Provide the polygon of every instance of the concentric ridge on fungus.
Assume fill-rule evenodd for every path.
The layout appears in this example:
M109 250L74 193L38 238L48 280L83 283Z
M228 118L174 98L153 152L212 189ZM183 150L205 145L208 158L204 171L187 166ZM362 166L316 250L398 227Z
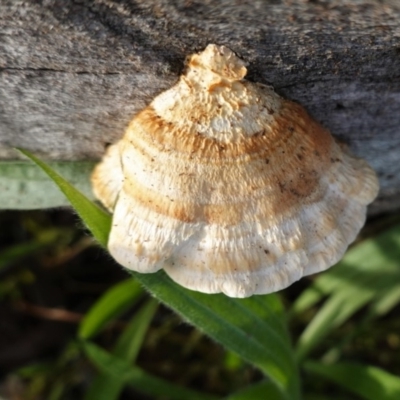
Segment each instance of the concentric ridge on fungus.
M95 169L92 179L95 194L114 215L108 246L113 257L123 266L144 273L154 272L163 268L172 279L185 287L207 293L222 292L229 296L240 297L273 292L286 287L303 276L325 270L338 261L364 224L367 206L377 195L378 183L375 173L363 160L354 157L341 147L324 128L311 118L301 106L277 95L271 87L243 80L247 71L242 60L226 47L211 44L201 53L192 55L188 61L186 71L175 86L156 97L149 106L134 117L122 139L109 147L103 160Z

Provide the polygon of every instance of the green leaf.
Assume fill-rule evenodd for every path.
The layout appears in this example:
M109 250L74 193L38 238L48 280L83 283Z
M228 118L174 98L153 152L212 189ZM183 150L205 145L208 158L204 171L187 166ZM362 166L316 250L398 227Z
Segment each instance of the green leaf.
M289 318L290 318L296 315L299 315L307 310L312 307L324 298L327 294L325 290L320 288L318 284L320 282L313 282L315 283L302 292L292 305L288 313ZM330 272L325 272L323 273L327 274Z
M69 202L53 183L48 179L47 175L33 164L29 162L19 161L0 161L0 190L1 196L0 209L41 209L53 207L68 206ZM52 168L61 174L77 188L87 196L93 198L90 182L90 173L93 168L94 162L84 161L72 161L67 162L50 162Z
M396 305L400 303L400 284L389 288L377 298L371 306L369 310L368 314L369 320L375 317L379 317L386 314L392 310Z
M19 151L38 165L58 186L70 202L94 236L103 246L106 246L109 232L111 228L111 217L108 213L88 199L87 197L77 190L68 182L45 163L40 160L26 150L19 149Z
M396 400L400 399L400 378L390 374L380 368L353 363L339 363L332 365L325 365L321 363L308 361L304 366L308 372L327 379L338 384L343 387L367 400Z
M114 349L112 355L133 364L139 352L149 325L158 306L158 304L155 300L151 299L137 312L128 325L121 336L120 336ZM125 385L125 382L106 373L101 373L93 382L85 396L85 400L113 400L119 398L120 393Z
M263 399L280 400L284 400L285 398L282 394L277 388L271 381L262 381L262 382L249 386L227 397L226 396L226 400L258 400Z
M103 294L86 314L79 327L78 336L83 339L87 339L92 337L98 333L108 322L118 317L128 309L133 306L143 293L143 290L138 282L132 279L129 279L115 285Z
M208 335L259 368L272 379L289 400L296 399L299 395L299 386L296 366L287 333L282 335L283 329L276 330L276 312L270 313L269 311L276 302L276 295L256 296L246 299L233 299L221 294L210 295L191 291L173 283L164 273L160 272L156 274L144 274L138 277L145 286L151 289L154 296L168 305L180 314L183 318L203 331ZM266 307L259 307L260 302Z
M398 259L399 251L400 226L398 225L371 239L366 240L352 247L346 254L343 260L329 270L319 275L312 285L299 296L292 307L291 314L297 314L303 312L314 305L324 297L342 288L345 281L349 286L357 283L359 278L364 276L368 272L374 274L377 269L377 264L382 264L383 269L393 270L394 265Z
M298 342L297 355L299 359L303 359L320 341L324 337L332 330L341 324L357 310L373 297L373 293L370 291L363 291L356 287L350 292L341 291L337 295L330 297L306 328L302 334Z
M387 307L393 306L396 299L400 280L400 270L399 266L400 252L400 227L396 226L375 238L367 240L352 248L338 265L328 272L318 278L312 288L304 292L297 304L302 304L295 309L305 310L304 303L311 304L310 298L317 299L317 292L329 297L319 311L308 325L299 339L297 346L297 355L299 359L303 359L326 335L345 321L368 303L376 301L380 302L383 296L391 293L391 298L385 297L389 303Z
M326 362L332 363L337 361L340 357L343 349L355 338L363 332L367 332L370 327L373 320L387 313L400 302L400 285L396 285L392 289L388 288L388 290L383 292L379 295L378 295L370 305L367 311L358 323L354 326L352 330L345 335L342 339L338 341L325 353L321 359Z
M276 295L260 296L254 296L248 299L232 299L221 294L215 295L209 295L191 291L184 288L171 281L164 272L160 272L153 274L142 274L131 272L134 277L140 282L158 299L176 311L186 320L204 332L208 335L262 370L277 386L286 399L294 400L299 398L299 385L297 369L280 306L280 302ZM70 200L75 209L100 243L105 245L111 224L109 216L83 196L44 163L25 152L35 162L44 169Z
M88 342L83 342L83 348L86 354L89 358L100 370L114 378L119 380L124 383L132 385L137 390L150 396L158 396L163 399L180 400L217 400L218 397L211 395L203 394L190 389L183 388L148 374L139 368L132 366L125 360L114 356L92 343Z
M114 355L121 357L131 362L135 361L139 352L147 331L150 323L158 306L158 302L151 298L136 314L119 338L113 352Z

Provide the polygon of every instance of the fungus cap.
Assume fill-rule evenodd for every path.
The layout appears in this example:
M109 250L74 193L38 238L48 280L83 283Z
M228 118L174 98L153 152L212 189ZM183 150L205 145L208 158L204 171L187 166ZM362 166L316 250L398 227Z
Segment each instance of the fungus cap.
M109 147L101 163L95 168L92 179L95 195L114 215L108 246L111 255L124 267L143 273L149 273L164 269L173 280L187 288L207 293L222 292L231 297L242 297L273 292L284 288L304 276L327 269L340 259L365 222L367 205L378 195L378 183L376 175L366 162L353 156L342 146L298 104L282 98L270 87L244 80L246 69L242 60L226 47L211 44L204 51L189 58L185 72L173 87L157 96L149 105L134 117L121 140Z

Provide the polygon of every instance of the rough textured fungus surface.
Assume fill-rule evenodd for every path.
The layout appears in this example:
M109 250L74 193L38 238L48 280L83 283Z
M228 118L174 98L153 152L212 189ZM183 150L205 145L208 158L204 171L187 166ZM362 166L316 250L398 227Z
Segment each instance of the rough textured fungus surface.
M187 63L186 71L176 85L158 96L132 120L123 138L109 148L102 163L97 166L92 177L95 194L114 214L108 248L115 259L123 266L143 273L154 272L162 268L178 283L188 288L208 293L222 292L234 298L273 292L286 287L303 276L324 270L338 261L364 224L367 205L377 196L378 184L374 171L364 161L354 157L299 105L277 95L271 87L243 80L246 70L244 63L231 51L223 46L209 45L202 53L191 56Z

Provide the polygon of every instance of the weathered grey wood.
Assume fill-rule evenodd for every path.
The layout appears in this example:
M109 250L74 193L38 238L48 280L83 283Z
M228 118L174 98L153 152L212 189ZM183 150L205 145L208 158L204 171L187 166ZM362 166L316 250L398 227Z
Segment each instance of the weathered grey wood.
M120 137L129 119L155 95L172 84L180 73L186 55L202 49L209 43L225 44L248 62L249 79L271 84L284 96L299 101L320 121L361 156L366 158L378 172L382 188L380 200L375 204L375 213L400 207L400 1L344 0L324 1L300 0L228 1L153 0L35 1L0 0L0 159L17 158L9 146L21 146L47 158L59 160L82 160L100 158L106 144Z

